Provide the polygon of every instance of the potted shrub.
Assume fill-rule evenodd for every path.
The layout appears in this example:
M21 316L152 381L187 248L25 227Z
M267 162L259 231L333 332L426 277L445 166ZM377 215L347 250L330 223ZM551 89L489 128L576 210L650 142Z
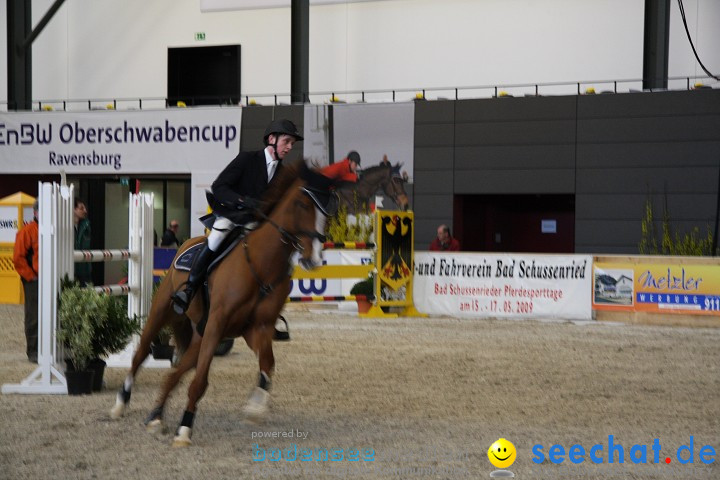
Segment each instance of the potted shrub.
M169 343L172 337L172 328L168 325L164 325L151 344L151 351L154 359L159 360L167 359L172 361L174 352L174 346Z
M101 358L120 351L126 346L132 335L139 331L140 324L137 318L128 318L124 302L118 298L102 294L90 288L85 288L76 283L64 281L58 310L59 328L59 339L65 344L68 367L66 372L93 371L92 389L97 391L101 390L105 363ZM79 393L91 393L84 391L84 385ZM68 388L70 391L70 380L68 376Z
M356 299L358 307L358 313L367 313L371 307L371 302L366 298L370 298L374 296L374 284L373 277L369 276L368 278L358 282L351 288L350 293L352 295L364 295L366 299Z
M94 318L102 314L102 310L99 299L93 290L82 288L77 284L62 289L60 296L60 302L58 312L59 327L58 332L58 339L64 344L67 368L65 372L69 395L88 394L92 392L93 372L89 367L89 363L94 357L93 350Z
M129 318L127 314L127 304L126 297L115 297L98 293L93 290L93 292L101 297L99 301L103 312L95 318L92 348L93 346L93 358L90 363L91 367L95 371L94 377L93 390L99 392L102 388L103 375L106 363L102 358L121 351L126 347L132 336L140 331L140 323L138 317Z

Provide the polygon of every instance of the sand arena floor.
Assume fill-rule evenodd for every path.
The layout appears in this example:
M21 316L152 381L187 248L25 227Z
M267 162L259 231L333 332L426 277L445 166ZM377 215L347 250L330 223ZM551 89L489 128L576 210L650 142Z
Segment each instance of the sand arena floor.
M271 416L260 426L243 421L242 406L257 377L257 361L243 342L237 342L230 355L214 359L208 391L200 403L193 436L193 447L173 450L169 444L184 407L189 374L166 407L167 431L157 435L146 434L142 421L151 408L165 370L143 370L137 380L129 410L121 421L110 421L108 413L126 372L122 369L106 370L106 390L89 396L0 395L0 478L15 479L67 478L100 479L383 478L487 478L494 469L486 457L489 446L501 436L511 441L517 449L517 460L509 469L519 478L720 479L718 460L707 466L700 461L699 450L707 444L720 451L720 330L585 323L441 318L365 319L331 309L297 309L287 312L293 341L275 345L276 363ZM0 305L0 383L17 383L34 369L25 358L21 306ZM587 456L582 464L571 463L567 451L575 443L587 449L602 443L602 463L596 464ZM624 447L625 463L608 463L608 435ZM675 454L678 448L693 437L694 463L680 465ZM632 464L629 451L634 444L647 446L647 464ZM315 454L324 449L342 451L342 461L318 461ZM566 450L562 464L548 460L550 445L561 444ZM544 464L534 464L532 448L543 444ZM653 463L652 441L657 437L661 446L660 463ZM311 451L313 461L299 461L302 450ZM270 461L275 448L280 450L282 460ZM264 451L265 461L253 461Z

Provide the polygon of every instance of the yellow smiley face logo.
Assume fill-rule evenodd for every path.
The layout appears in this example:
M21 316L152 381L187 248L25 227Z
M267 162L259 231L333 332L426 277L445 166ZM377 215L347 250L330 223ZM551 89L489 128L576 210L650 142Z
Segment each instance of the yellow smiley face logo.
M492 444L488 450L488 457L491 464L498 468L508 468L513 464L516 458L516 450L513 444L504 438L500 438Z

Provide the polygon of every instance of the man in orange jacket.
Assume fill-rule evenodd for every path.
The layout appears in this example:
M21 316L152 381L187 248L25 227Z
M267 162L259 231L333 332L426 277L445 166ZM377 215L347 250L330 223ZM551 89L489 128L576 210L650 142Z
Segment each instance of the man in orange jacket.
M29 360L37 364L38 348L38 274L39 262L38 258L39 250L38 221L38 202L36 201L33 206L34 219L18 231L15 242L13 260L15 269L21 277L23 285L25 300L25 333L27 345L26 352Z

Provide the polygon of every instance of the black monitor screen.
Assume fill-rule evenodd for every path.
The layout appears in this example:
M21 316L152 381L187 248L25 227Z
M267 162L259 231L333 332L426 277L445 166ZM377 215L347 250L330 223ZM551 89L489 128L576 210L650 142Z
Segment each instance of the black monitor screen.
M241 45L224 45L221 46L168 48L168 103L172 106L176 105L178 101L182 101L188 106L199 105L238 104L241 98L240 82L241 78Z

